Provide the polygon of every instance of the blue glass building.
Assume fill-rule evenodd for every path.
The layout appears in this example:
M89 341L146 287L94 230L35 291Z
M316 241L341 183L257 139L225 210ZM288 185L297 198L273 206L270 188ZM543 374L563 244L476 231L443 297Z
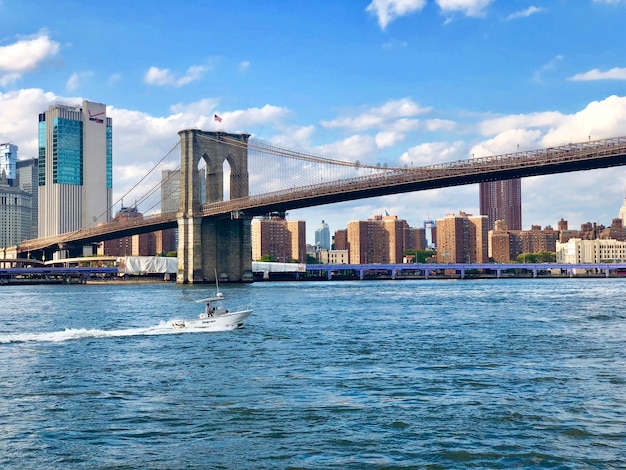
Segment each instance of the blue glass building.
M83 100L82 106L52 105L46 112L39 114L39 142L38 193L39 197L38 212L38 237L53 236L111 221L112 191L112 120L106 116L106 105Z

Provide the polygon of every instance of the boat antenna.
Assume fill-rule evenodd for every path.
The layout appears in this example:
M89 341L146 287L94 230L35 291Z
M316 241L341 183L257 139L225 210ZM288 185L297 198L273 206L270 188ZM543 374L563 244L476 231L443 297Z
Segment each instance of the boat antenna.
M215 274L216 290L216 297L220 297L221 295L220 291L219 290L219 285L217 273L216 269L214 270Z

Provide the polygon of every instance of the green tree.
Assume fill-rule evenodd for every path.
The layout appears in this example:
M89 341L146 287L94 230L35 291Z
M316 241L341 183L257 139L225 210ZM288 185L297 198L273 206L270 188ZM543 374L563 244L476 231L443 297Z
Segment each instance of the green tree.
M259 261L264 262L275 262L275 257L269 254L263 254L259 260Z
M518 263L554 263L556 260L556 252L541 251L543 252L529 253L523 253L518 255L516 259Z
M428 250L421 250L409 249L404 251L404 256L410 255L414 256L414 263L418 263L423 264L427 262L427 258L436 256L436 251Z

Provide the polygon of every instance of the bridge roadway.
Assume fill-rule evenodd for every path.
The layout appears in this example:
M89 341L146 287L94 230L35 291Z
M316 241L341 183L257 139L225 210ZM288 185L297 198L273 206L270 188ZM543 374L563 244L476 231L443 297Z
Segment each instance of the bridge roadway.
M262 215L274 211L284 211L378 196L508 179L611 167L626 165L626 136L535 150L450 162L426 167L381 169L380 174L333 181L202 205L198 214L203 217L234 218ZM176 213L172 212L136 219L110 223L54 237L23 241L17 248L17 254L72 242L88 243L118 238L132 234L144 233L178 226Z

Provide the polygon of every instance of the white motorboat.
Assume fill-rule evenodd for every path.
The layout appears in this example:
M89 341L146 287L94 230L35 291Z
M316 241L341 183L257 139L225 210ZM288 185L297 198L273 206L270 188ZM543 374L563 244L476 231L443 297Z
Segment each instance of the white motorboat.
M231 311L223 306L224 297L221 292L217 292L215 297L196 300L196 302L206 304L204 313L199 314L198 318L183 320L172 320L172 328L189 329L195 329L207 331L220 331L233 330L242 327L247 319L252 313L252 309L246 306Z

